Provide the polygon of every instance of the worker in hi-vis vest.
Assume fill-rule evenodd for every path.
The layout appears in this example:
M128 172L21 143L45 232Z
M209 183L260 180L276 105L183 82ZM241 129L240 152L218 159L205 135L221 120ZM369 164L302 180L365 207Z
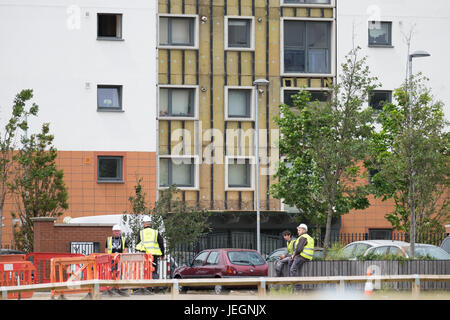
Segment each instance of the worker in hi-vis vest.
M305 262L312 260L314 252L314 239L307 234L308 229L305 224L301 224L297 227L298 237L294 244L294 253L291 255L289 263L289 277L297 277L299 271ZM294 286L294 290L299 288L299 285Z
M151 219L147 214L143 218L143 222L144 228L139 232L138 243L136 247L137 251L148 253L153 255L153 264L155 268L154 275L154 279L158 277L157 271L158 261L160 259L164 259L164 242L162 238L159 234L158 230L151 228Z
M289 230L285 230L282 234L283 238L286 242L287 248L287 253L286 255L282 254L278 257L280 258L275 261L275 270L277 278L282 276L283 269L285 265L289 264L290 258L290 257L294 252L294 243L295 245L296 238L292 236L291 232Z
M122 236L120 226L117 224L112 227L112 236L108 237L106 241L105 252L109 254L118 253L127 253L129 245L125 237ZM110 295L129 296L129 289L123 289L116 287L112 287L102 293L104 295ZM111 271L115 275L120 277L120 275L116 274L118 271L118 267L114 260L111 261L112 264Z
M110 254L113 253L127 253L128 249L128 244L123 236L121 236L121 230L120 226L116 224L116 225L113 226L112 231L112 236L108 237L106 241L105 252Z

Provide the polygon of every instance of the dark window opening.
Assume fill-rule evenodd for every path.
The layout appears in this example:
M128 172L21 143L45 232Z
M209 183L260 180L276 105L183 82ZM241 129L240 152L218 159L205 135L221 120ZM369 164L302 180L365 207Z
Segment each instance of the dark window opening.
M123 157L119 156L98 156L98 182L121 182L123 179L123 171L122 167L123 163Z
M109 38L122 39L122 14L108 14L100 13L97 14L98 24L98 30L97 34L98 38Z

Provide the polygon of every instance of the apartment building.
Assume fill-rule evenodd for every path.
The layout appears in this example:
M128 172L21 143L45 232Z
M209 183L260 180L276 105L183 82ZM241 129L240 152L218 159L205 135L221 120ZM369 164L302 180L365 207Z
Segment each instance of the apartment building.
M426 2L417 0L402 1L378 0L338 0L336 8L337 12L337 60L342 62L345 55L355 46L361 46L361 54L367 56L367 61L373 76L377 76L382 86L375 91L370 103L375 108L382 108L384 101L391 101L395 99L393 92L401 86L407 76L407 60L408 54L421 50L426 51L432 56L425 58L413 58L413 73L421 72L430 79L428 84L431 88L435 99L440 100L445 104L444 109L446 118L450 120L450 89L445 71L450 70L450 62L446 55L450 45L448 41L440 41L440 35L450 33L450 7L447 0L435 0ZM342 216L341 225L341 233L367 233L371 236L384 237L389 237L392 232L392 226L384 217L386 213L393 211L393 202L370 199L371 206L366 210L358 211Z
M29 134L39 132L42 123L49 122L51 133L55 135L54 144L59 151L57 165L64 170L65 181L69 192L69 209L58 221L68 216L75 217L110 214L120 214L129 208L128 199L138 178L142 178L148 200L154 201L156 197L156 115L155 111L156 81L156 1L139 0L123 1L118 0L104 1L32 0L0 0L0 85L0 118L3 125L9 120L14 97L21 89L34 89L34 100L40 107L38 118L30 119ZM10 213L15 207L14 201L8 198L4 212L2 245L12 245L12 221Z
M149 202L155 201L159 192L174 184L181 190L178 196L190 205L198 205L210 211L214 233L256 233L256 209L258 197L261 211L261 231L263 235L277 234L284 229L296 230L296 211L268 194L280 156L277 147L279 132L273 120L279 113L279 103L289 103L291 96L305 86L317 100L327 99L325 93L339 75L339 67L345 55L355 46L361 46L374 75L378 76L383 86L376 91L370 103L376 107L392 99L392 93L406 77L407 47L404 37L414 30L409 50L428 50L432 57L414 60L414 71L421 71L430 78L435 95L445 103L447 117L450 95L443 70L450 70L445 54L448 43L436 40L438 34L450 30L449 8L445 0L434 0L433 5L417 0L169 0L94 1L44 0L0 0L0 85L0 120L3 124L8 118L14 96L23 88L34 88L34 101L40 105L39 117L32 120L30 132L37 132L43 122L49 122L59 154L58 165L64 170L69 192L69 210L59 219L121 213L126 210L137 179L142 178ZM392 207L392 203L371 199L371 207L366 210L352 212L333 222L333 232L369 233L380 237L393 231L384 216ZM15 205L11 198L4 211L3 244L11 243L13 222L9 213ZM268 80L268 85L255 85L255 80ZM257 148L260 170L256 172Z
M191 0L158 0L158 125L159 139L158 146L159 190L175 183L182 191L179 198L192 205L198 205L211 211L215 232L236 231L254 233L256 229L257 174L259 177L259 200L261 211L261 229L263 234L278 234L284 228L296 229L295 215L287 214L284 205L269 194L279 156L277 145L279 133L273 119L279 115L279 105L305 85L318 96L332 83L336 73L336 45L335 40L336 26L334 1L324 0L295 1L235 0L199 1ZM260 170L256 173L256 132L257 127L259 132L259 150ZM269 81L269 86L256 86L254 82L261 79Z

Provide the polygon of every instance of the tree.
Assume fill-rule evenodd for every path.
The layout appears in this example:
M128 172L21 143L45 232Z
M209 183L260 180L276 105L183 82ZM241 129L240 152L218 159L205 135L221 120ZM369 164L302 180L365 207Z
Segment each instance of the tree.
M26 104L33 96L32 89L26 89L17 94L14 100L13 104L11 117L5 127L3 135L0 139L0 248L2 243L2 230L3 208L8 191L7 184L13 173L12 169L13 165L13 155L17 145L16 137L18 129L27 130L28 126L28 116L37 114L38 110L38 106L33 103L29 109L26 108Z
M182 244L191 244L196 242L201 236L209 231L209 226L208 221L209 213L205 210L194 207L189 207L185 202L174 199L174 195L180 191L174 185L166 190L162 190L159 199L151 209L147 206L146 195L143 191L142 182L142 178L140 178L135 187L135 194L129 198L132 209L128 216L124 215L122 220L130 226L131 232L127 236L129 241L135 242L138 236L139 232L143 227L142 222L142 216L147 214L152 216L152 227L158 230L166 242L166 250L173 255L176 247Z
M129 243L135 248L138 237L140 231L143 227L142 220L143 215L149 215L151 210L147 207L146 198L146 194L143 189L142 182L143 178L139 178L134 188L134 195L130 196L128 199L131 206L131 212L124 212L122 217L122 221L130 228L130 232L125 232L124 235Z
M347 213L353 209L363 209L369 206L365 186L356 184L357 178L362 176L361 163L367 155L367 141L373 129L373 111L370 107L363 110L363 106L372 90L376 87L376 78L370 76L365 57L360 59L358 55L360 48L355 48L347 55L342 67L340 82L333 86L328 101L323 103L315 102L310 104L310 93L301 90L293 99L293 109L286 105L281 105L281 117L274 119L280 128L280 154L285 157L286 163L281 162L276 175L278 182L272 186L271 191L276 198L283 199L286 204L295 206L299 209L301 216L326 227L325 231L324 248L329 247L332 218Z
M395 204L394 211L386 214L386 218L390 221L394 229L410 233L411 229L411 199L414 199L416 235L444 231L443 224L449 221L449 197L448 197L450 169L449 164L449 146L450 136L446 129L449 123L445 119L442 102L434 101L430 90L426 85L427 79L422 76L414 76L395 91L396 103L386 104L378 117L378 121L381 125L381 131L373 133L370 146L372 155L366 162L366 167L377 172L373 177L372 191L375 196L384 200L393 199ZM412 100L410 101L410 92L412 92ZM410 103L412 112L410 117ZM413 182L414 188L410 187Z
M22 146L14 156L15 166L15 174L14 178L8 185L9 189L16 199L17 212L12 212L13 217L19 217L21 224L15 231L14 234L15 241L18 248L26 252L31 252L33 249L33 241L34 235L32 218L37 217L57 217L63 214L64 210L68 209L68 192L64 180L64 175L63 170L58 169L55 161L58 155L56 148L52 145L54 136L50 134L49 124L44 122L40 133L31 135L28 139L26 134L21 137Z
M180 191L175 186L171 186L166 190L160 191L160 197L152 211L154 224L157 227L163 226L162 234L167 243L167 249L169 253L173 254L178 246L184 244L194 244L201 236L210 232L210 227L208 221L209 213L207 210L189 206L183 201L174 199L174 195Z

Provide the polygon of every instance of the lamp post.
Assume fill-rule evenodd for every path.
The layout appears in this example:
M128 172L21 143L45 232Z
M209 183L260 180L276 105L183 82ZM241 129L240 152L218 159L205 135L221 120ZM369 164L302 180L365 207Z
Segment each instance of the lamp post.
M410 205L410 249L409 251L410 257L414 258L415 254L415 223L416 225L415 216L415 204L414 191L415 193L414 184L414 179L413 156L412 149L409 158L410 166L410 193L409 197ZM416 51L408 55L408 71L409 96L409 122L410 136L412 133L412 99L413 95L411 81L412 83L412 66L413 58L428 57L431 55L425 51ZM410 144L412 141L412 135L411 138ZM412 144L409 147L412 148Z
M255 158L256 162L255 164L256 186L256 200L257 222L257 251L261 254L261 246L260 225L260 196L259 192L260 182L260 172L259 149L259 87L261 86L268 87L270 82L265 79L258 79L253 82L255 89Z

